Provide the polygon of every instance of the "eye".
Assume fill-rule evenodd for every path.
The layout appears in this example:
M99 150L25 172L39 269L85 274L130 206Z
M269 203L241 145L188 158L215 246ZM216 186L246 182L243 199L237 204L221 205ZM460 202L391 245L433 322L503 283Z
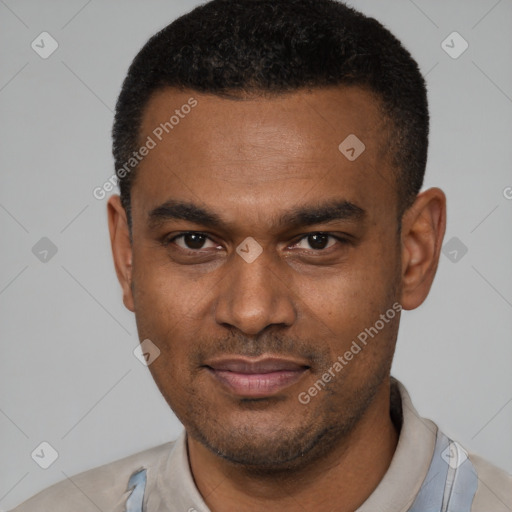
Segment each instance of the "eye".
M311 233L301 238L298 243L293 246L302 249L320 251L330 248L335 245L337 241L341 243L347 243L347 240L325 233L320 232L318 233Z
M179 247L185 250L195 251L211 247L216 247L219 245L214 242L206 235L202 233L192 232L186 232L188 233L183 233L165 241L165 245L170 245L168 244L175 243ZM204 245L208 243L208 242L212 245Z

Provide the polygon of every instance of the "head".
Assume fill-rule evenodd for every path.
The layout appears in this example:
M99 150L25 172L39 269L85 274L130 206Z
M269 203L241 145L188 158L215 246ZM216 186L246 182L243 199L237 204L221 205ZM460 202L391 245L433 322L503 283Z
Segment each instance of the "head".
M428 143L428 113L425 84L416 64L397 39L376 21L332 0L214 0L183 16L151 38L132 62L119 97L113 133L115 162L122 194L109 200L109 220L115 264L126 306L135 313L140 340L151 339L161 354L149 367L161 392L194 439L232 463L260 469L282 470L321 455L333 442L346 438L385 392L397 336L401 309L412 309L424 302L434 278L445 224L444 194L437 188L421 193ZM249 369L270 376L256 381L259 391L241 376Z

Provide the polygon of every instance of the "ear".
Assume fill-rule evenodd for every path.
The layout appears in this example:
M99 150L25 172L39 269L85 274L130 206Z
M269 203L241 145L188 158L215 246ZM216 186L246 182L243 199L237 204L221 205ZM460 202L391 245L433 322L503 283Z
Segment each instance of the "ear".
M107 204L109 229L114 262L116 273L122 288L123 294L123 302L126 308L133 312L135 311L132 289L132 249L128 224L125 210L121 203L119 194L110 197Z
M437 268L446 226L446 197L442 190L435 188L431 188L418 195L414 203L404 214L402 220L402 291L401 304L404 309L409 310L417 308L426 298L430 290Z

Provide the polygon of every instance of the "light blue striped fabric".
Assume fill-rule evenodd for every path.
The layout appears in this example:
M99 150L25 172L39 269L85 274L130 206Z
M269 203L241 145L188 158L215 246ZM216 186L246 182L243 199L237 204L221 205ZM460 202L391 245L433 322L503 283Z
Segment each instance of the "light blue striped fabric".
M143 502L146 484L147 480L146 469L140 469L131 475L128 484L128 491L133 490L127 500L126 505L125 512L143 512Z
M409 512L470 512L475 493L478 485L478 477L473 465L467 457L467 452L457 443L451 440L438 430L435 448L430 467L423 484Z

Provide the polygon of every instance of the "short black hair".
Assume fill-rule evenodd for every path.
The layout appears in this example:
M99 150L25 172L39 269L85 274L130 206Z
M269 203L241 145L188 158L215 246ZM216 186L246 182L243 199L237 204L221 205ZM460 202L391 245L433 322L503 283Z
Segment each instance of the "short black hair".
M384 118L391 123L390 147L392 151L400 216L413 201L421 188L427 160L429 121L426 85L417 64L397 38L379 22L335 0L213 0L182 16L150 38L133 60L123 84L117 103L113 131L113 152L122 201L131 225L130 193L137 167L126 173L126 163L140 146L140 130L144 109L153 93L167 87L226 96L233 95L278 94L337 85L354 85L366 88L380 100Z

